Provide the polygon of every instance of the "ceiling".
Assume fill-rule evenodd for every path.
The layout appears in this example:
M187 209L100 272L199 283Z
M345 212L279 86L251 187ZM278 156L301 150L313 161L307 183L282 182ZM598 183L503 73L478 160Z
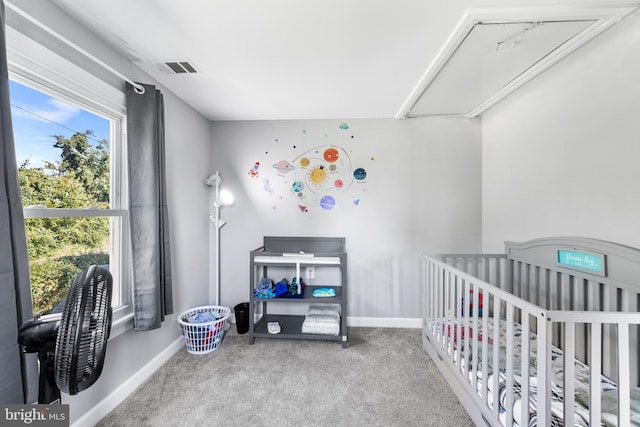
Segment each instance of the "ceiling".
M453 43L452 35L469 9L495 10L499 16L519 5L526 6L525 1L451 0L444 2L417 0L269 0L159 0L147 1L113 0L50 0L60 7L210 120L251 120L389 118L411 115L411 107L425 87L425 75ZM173 74L159 64L169 61L187 61L198 73ZM427 105L429 114L452 113L439 105L445 90ZM555 1L538 0L536 5L554 7ZM565 1L566 5L580 5L585 2ZM462 68L473 69L471 63L467 66L463 59Z

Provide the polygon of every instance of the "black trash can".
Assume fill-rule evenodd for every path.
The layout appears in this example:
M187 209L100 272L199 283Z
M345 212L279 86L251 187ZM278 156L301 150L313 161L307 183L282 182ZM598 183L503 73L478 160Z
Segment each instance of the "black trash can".
M238 304L234 307L236 326L238 334L243 334L248 332L249 326L249 309L250 303L246 302Z

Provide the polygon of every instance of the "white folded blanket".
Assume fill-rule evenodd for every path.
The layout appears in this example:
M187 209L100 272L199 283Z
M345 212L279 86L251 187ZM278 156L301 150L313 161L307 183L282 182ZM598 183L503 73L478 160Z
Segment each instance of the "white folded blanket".
M308 315L303 322L301 332L308 334L313 334L332 335L337 336L340 332L340 327L339 320L332 316L316 315Z
M336 304L310 304L309 309L308 307L307 315L326 315L335 316L339 317L341 313L340 310L340 305Z
M301 332L307 334L317 334L338 336L340 332L340 306L333 304L311 304L303 322Z

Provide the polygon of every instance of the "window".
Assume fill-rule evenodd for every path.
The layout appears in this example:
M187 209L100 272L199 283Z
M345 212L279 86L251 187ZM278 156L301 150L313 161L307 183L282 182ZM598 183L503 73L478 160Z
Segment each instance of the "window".
M92 264L102 265L111 271L114 281L113 296L114 322L130 314L130 276L127 231L127 219L123 137L123 116L86 101L72 92L46 86L34 80L12 74L10 88L15 145L26 227L34 313L39 314L60 311L72 281L81 270Z

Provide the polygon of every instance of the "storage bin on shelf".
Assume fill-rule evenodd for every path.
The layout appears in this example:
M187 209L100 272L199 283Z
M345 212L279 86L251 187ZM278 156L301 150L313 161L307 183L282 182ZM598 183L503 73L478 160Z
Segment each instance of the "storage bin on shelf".
M230 312L230 308L222 306L200 306L188 310L184 312L179 316L178 321L181 327L187 350L190 354L203 354L211 352L218 348L222 340L225 330L225 324ZM218 319L210 321L200 322L188 321L196 315L210 313Z

